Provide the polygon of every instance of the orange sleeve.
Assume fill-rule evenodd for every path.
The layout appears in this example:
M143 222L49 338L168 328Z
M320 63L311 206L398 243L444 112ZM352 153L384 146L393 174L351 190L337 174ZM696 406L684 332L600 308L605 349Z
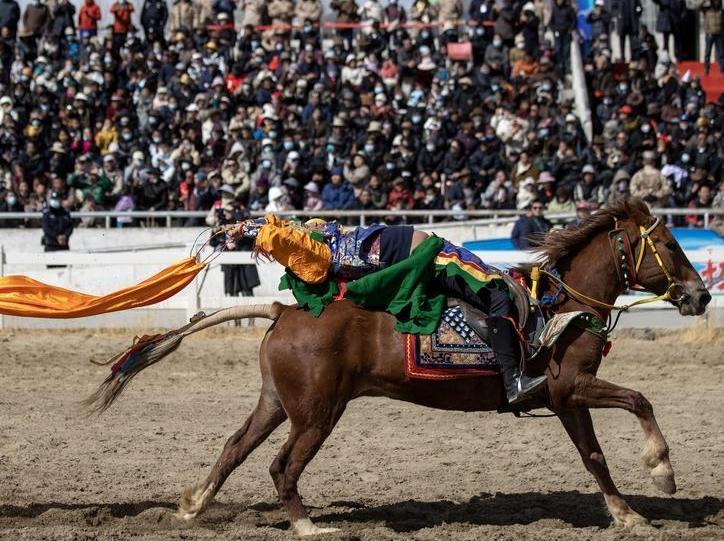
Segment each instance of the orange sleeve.
M260 228L255 244L255 250L269 255L290 270L304 282L312 284L324 282L327 278L332 259L331 250L327 244L313 239L308 231L301 228L295 227L273 215L266 215L267 223Z

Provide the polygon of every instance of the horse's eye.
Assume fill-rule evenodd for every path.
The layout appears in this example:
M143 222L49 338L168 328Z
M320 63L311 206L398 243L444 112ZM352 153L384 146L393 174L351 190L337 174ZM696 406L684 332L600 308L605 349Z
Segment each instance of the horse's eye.
M671 240L667 242L666 242L665 246L670 250L673 251L677 249L678 248L678 244L676 240Z

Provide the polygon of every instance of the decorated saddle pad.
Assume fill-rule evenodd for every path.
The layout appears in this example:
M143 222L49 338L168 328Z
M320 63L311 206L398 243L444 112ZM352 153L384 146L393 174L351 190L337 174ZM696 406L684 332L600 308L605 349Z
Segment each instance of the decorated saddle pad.
M410 378L417 379L447 380L465 377L476 377L498 375L499 366L492 348L482 339L465 320L464 313L460 306L452 306L445 309L437 330L430 335L404 334L404 347L406 375ZM529 351L551 347L571 324L600 336L605 336L605 329L589 314L579 311L574 311L555 315L542 325L530 329L527 336Z
M429 335L404 334L406 372L408 377L426 379L449 379L498 374L498 367L494 352L475 332L466 322L462 310L458 305L445 309L437 330Z

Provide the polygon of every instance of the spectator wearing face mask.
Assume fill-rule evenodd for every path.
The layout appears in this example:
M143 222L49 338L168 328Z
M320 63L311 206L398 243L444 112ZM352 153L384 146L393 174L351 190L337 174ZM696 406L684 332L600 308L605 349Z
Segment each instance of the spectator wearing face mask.
M433 139L428 139L425 144L424 148L421 149L418 155L417 164L418 173L434 174L438 174L439 168L444 157L444 149L440 148Z
M44 252L49 252L69 250L69 240L73 230L73 223L69 211L62 206L61 194L52 191L47 202L47 208L43 211L42 222L43 237L41 242L44 247Z
M503 39L500 34L496 33L493 38L492 42L486 47L484 58L485 63L490 66L490 69L495 73L499 74L508 72L509 64L509 53L508 49L504 44Z
M0 185L0 213L7 212L23 212L24 208L22 204L18 199L14 191L10 190L6 190L4 186ZM14 228L19 227L23 220L0 220L0 228Z

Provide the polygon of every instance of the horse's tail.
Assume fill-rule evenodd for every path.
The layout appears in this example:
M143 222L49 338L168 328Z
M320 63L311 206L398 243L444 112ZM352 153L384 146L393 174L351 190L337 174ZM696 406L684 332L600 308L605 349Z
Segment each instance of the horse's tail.
M280 315L285 305L276 302L272 304L237 306L218 311L209 315L194 316L189 324L164 334L135 337L133 346L102 364L112 364L111 373L93 394L84 401L84 405L92 412L101 413L108 409L121 394L132 378L145 368L160 361L179 347L184 337L215 325L228 321L249 318L263 318L275 321Z

